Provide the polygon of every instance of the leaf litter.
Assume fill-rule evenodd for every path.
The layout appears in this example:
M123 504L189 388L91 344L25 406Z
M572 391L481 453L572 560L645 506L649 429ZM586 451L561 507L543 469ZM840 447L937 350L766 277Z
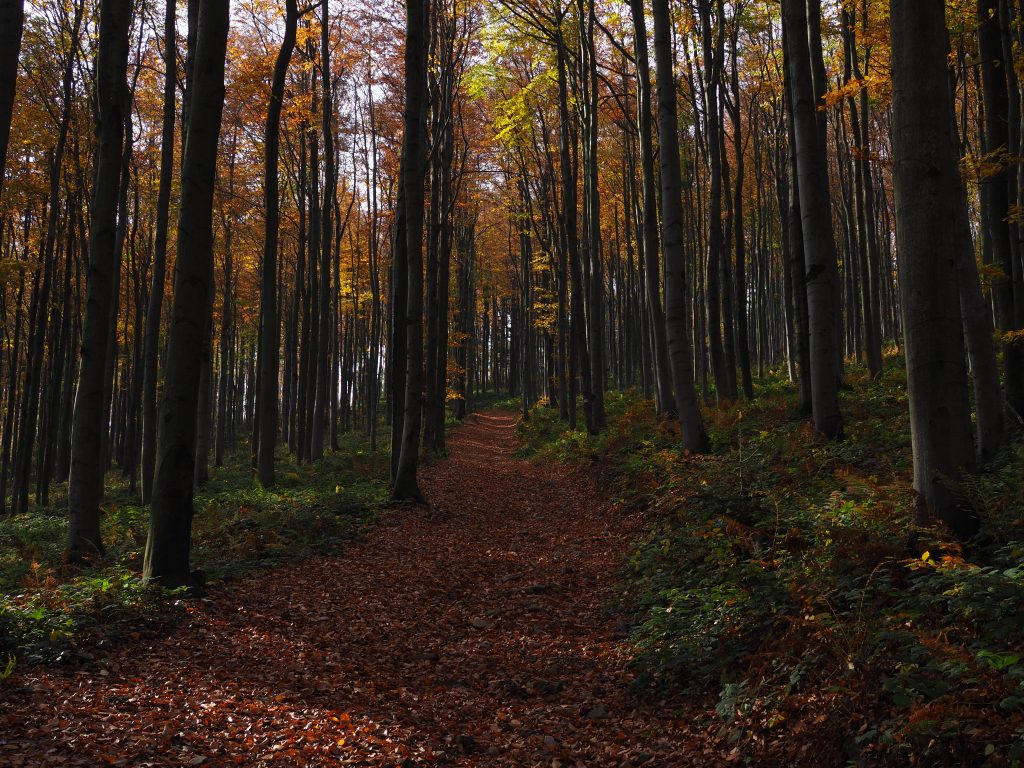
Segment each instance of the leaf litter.
M88 667L51 666L19 669L0 693L0 765L7 766L417 766L704 766L731 760L714 749L713 725L693 722L680 701L666 701L630 687L629 648L612 606L618 591L617 571L641 521L609 502L586 472L559 463L532 463L516 458L515 414L488 411L449 433L449 458L424 465L419 476L430 507L396 507L338 556L318 557L213 586L169 636L141 636L137 643L110 648Z

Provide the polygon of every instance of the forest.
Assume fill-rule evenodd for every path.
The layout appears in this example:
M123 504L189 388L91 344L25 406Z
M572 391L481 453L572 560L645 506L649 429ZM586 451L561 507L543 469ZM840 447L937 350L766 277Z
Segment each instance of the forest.
M1024 0L0 0L0 766L731 766L1023 766L1024 742Z

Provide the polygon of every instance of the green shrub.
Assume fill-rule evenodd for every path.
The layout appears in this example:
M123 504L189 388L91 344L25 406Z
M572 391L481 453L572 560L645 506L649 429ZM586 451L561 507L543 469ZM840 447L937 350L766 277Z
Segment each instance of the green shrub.
M147 588L139 578L149 518L148 508L137 504L121 476L110 474L101 524L107 556L86 574L65 571L62 561L67 523L63 487L54 488L53 506L33 509L0 523L0 666L12 654L21 663L72 658L88 643L161 626L177 614L174 604L180 595ZM342 449L315 464L298 464L282 448L278 457L278 485L269 491L258 486L252 474L247 449L239 450L224 467L214 469L212 478L196 495L194 505L192 564L214 580L336 549L374 518L376 508L387 498L388 455L368 451L364 435L341 435Z
M625 568L626 590L620 608L633 618L634 663L641 682L703 694L724 724L719 735L729 746L743 740L748 758L789 737L765 735L801 722L799 739L814 739L814 723L847 731L822 735L854 763L964 765L994 759L1017 765L1024 757L1024 445L1014 445L984 473L951 483L964 502L973 506L984 522L984 538L965 552L941 530L915 527L909 425L902 361L890 357L884 379L872 382L856 365L847 367L848 386L841 395L847 438L839 442L822 441L796 409L796 392L779 371L757 386L757 400L703 411L713 450L695 457L679 451L677 425L655 418L652 405L632 395L610 397L608 431L594 437L566 430L553 411L538 408L520 428L525 454L540 460L571 460L594 468L618 499L648 513L648 532L637 541ZM827 700L851 715L838 723L808 707Z

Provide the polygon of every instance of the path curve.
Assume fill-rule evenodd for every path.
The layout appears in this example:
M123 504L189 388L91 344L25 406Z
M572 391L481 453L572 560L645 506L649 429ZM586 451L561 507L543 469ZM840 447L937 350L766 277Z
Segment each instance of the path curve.
M475 416L449 435L450 458L423 467L420 481L433 506L388 510L379 524L337 556L316 558L215 587L206 601L173 634L114 651L98 670L31 669L17 681L32 692L0 706L0 765L16 766L17 755L36 754L23 765L258 766L679 766L711 763L710 754L694 755L694 735L664 702L639 700L630 690L623 637L608 606L615 598L616 575L637 522L624 517L584 474L556 464L540 465L516 459L515 414L492 411Z

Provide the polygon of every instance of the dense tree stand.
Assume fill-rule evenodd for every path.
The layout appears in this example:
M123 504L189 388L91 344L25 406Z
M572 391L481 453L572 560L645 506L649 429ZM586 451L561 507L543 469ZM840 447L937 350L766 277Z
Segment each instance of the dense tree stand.
M1024 765L1024 66L1024 0L557 0L346 2L342 0L0 0L0 768L52 765L474 767L612 768L749 765L786 767Z
M447 752L458 765L534 765L560 755L592 765L619 765L644 752L658 765L679 765L687 735L672 718L672 706L630 694L625 641L605 607L616 595L615 573L637 521L626 518L597 491L592 481L560 466L531 464L514 458L513 414L493 412L476 417L449 437L450 459L422 468L419 479L433 503L431 510L404 507L385 512L383 522L339 557L321 558L216 588L188 623L163 640L124 647L98 660L105 684L82 685L85 672L56 669L30 672L32 693L0 704L1 739L57 761L76 757L98 765L105 756L178 765L206 756L206 764L270 765L283 749L286 764L390 764L408 757L411 765L434 764L429 756Z

